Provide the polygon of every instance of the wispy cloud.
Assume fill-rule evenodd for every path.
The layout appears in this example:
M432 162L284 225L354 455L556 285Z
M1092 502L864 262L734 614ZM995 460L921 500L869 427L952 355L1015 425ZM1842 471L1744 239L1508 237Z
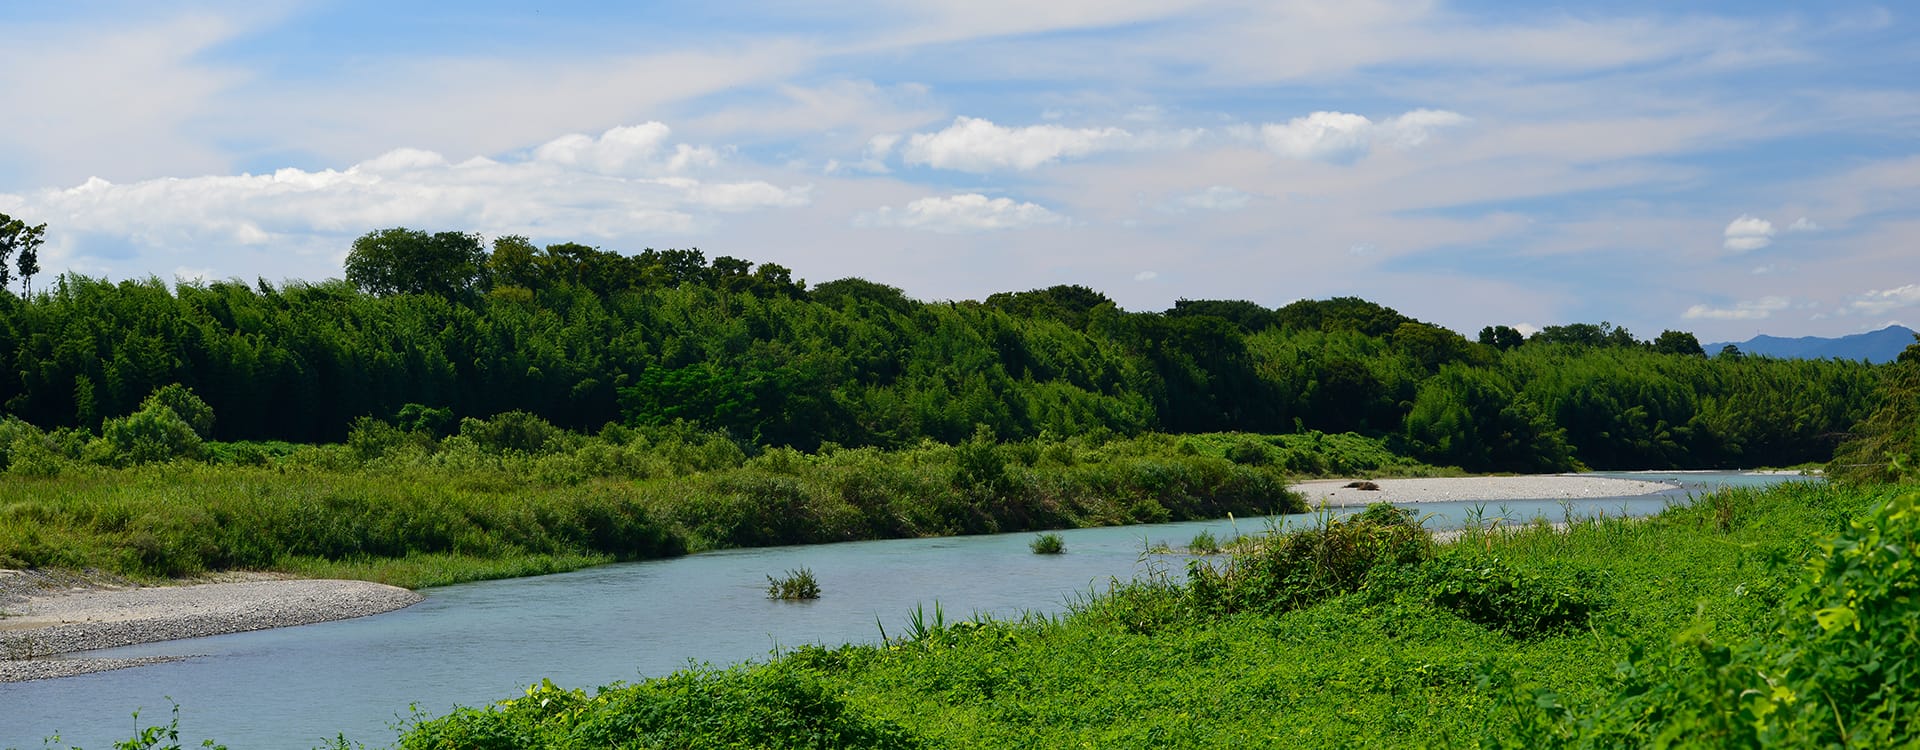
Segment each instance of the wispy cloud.
M1456 112L1422 109L1377 122L1361 115L1341 112L1319 111L1281 123L1270 123L1260 126L1259 133L1264 145L1275 153L1288 158L1341 162L1357 159L1376 147L1411 148L1425 144L1440 131L1465 125L1471 120Z
M1908 284L1903 286L1887 289L1869 291L1858 296L1848 302L1844 311L1852 314L1879 315L1895 310L1920 305L1920 284Z
M1785 297L1771 296L1755 300L1739 302L1730 307L1714 307L1702 304L1691 306L1683 313L1682 317L1689 320L1758 320L1770 318L1773 314L1791 307L1791 300Z

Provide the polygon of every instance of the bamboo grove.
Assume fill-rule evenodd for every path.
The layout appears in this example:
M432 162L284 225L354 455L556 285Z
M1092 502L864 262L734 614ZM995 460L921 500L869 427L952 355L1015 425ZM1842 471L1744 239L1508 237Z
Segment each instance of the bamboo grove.
M1095 290L1073 285L993 295L984 301L918 302L892 287L855 277L808 286L785 268L681 249L622 254L568 243L540 248L516 236L485 244L475 235L393 229L367 234L353 245L345 280L287 283L112 281L67 274L24 298L0 292L0 411L37 426L95 431L171 383L187 386L219 415L216 439L340 442L356 418L454 420L523 410L569 430L689 423L724 431L744 447L909 446L928 440L956 444L985 427L1001 440L1088 434L1352 432L1378 438L1419 460L1476 471L1781 466L1828 460L1838 441L1876 406L1884 369L1858 362L1705 355L1691 335L1670 331L1649 342L1607 324L1560 326L1523 338L1511 329L1489 327L1475 340L1357 298L1303 301L1275 309L1238 301L1184 300L1165 312L1124 312Z

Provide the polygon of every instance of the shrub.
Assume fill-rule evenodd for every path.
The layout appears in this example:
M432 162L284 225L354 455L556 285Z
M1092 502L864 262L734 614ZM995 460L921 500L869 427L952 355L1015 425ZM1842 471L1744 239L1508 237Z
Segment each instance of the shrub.
M1426 559L1432 546L1429 537L1409 513L1380 502L1346 520L1322 519L1322 526L1277 536L1250 551L1237 553L1221 571L1196 560L1190 565L1188 591L1196 610L1221 614L1245 611L1278 613L1294 609L1359 589L1373 570L1381 565L1408 565Z
M202 452L202 439L192 426L169 407L150 398L142 409L129 416L107 420L102 429L102 437L108 449L107 458L115 464L142 464L167 461L182 458L199 458Z
M810 600L819 598L821 590L817 580L809 568L789 569L784 575L777 578L771 575L767 576L769 583L767 597L782 600Z
M1221 548L1215 537L1208 530L1201 530L1192 537L1188 546L1189 551L1194 554L1207 555L1220 553Z
M142 403L143 410L156 405L165 406L187 423L202 440L212 439L215 416L213 409L188 387L176 383L156 389Z
M632 686L611 685L590 696L583 690L564 690L547 681L529 688L525 696L482 709L460 709L444 717L416 722L397 743L402 750L438 748L560 749L626 747L719 748L865 748L888 750L920 747L922 743L894 722L865 716L811 671L778 664L725 671L691 670Z
M1383 595L1410 595L1422 598L1475 624L1521 639L1585 628L1592 614L1602 606L1603 583L1593 571L1520 571L1496 557L1483 557L1466 552L1442 556L1401 574L1380 576L1369 584Z
M1029 545L1034 554L1062 554L1064 550L1064 541L1058 533L1047 532L1038 536Z

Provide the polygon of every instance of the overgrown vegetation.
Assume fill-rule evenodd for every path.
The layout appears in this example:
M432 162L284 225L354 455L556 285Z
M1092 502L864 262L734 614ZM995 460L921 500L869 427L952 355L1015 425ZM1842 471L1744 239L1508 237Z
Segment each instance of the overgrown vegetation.
M827 445L907 450L926 440L962 444L982 428L1001 441L1147 432L1359 435L1426 464L1485 471L1793 465L1830 459L1834 439L1868 413L1878 369L1861 363L1704 355L1688 333L1669 331L1647 342L1608 324L1553 326L1529 338L1491 327L1476 341L1364 300L1343 297L1268 308L1244 301L1183 300L1164 312L1124 312L1097 291L1074 285L996 294L981 302L919 302L891 287L852 277L809 287L783 267L677 249L626 254L573 244L538 246L507 236L487 247L470 234L391 229L362 236L349 255L348 280L289 284L119 282L65 275L30 296L0 295L0 411L53 433L65 428L112 436L116 451L143 460L197 455L179 424L193 426L201 441L337 442L348 438L358 416L446 436L468 419L522 412L566 431L595 431L611 420L635 428L690 421L727 434L751 454L764 445L812 452ZM143 408L147 395L174 382L192 388L221 418L206 429L176 408L177 423ZM1303 463L1332 453L1271 440L1240 447L1234 461L1274 461L1291 471L1346 473ZM503 446L538 434L499 436Z
M955 446L929 442L898 450L826 446L813 453L770 447L752 455L726 435L682 423L634 428L613 425L595 435L567 432L523 411L453 422L417 412L357 422L344 445L202 442L168 400L207 421L191 391L170 386L148 400L136 417L179 426L124 442L71 429L44 432L19 420L0 421L5 473L0 476L0 567L99 568L142 578L183 576L224 569L274 569L303 574L363 578L411 586L551 572L615 560L656 557L719 548L1105 525L1300 511L1279 466L1230 461L1218 436L1087 437L998 442L982 431Z
M877 733L839 735L843 747L1143 747L1312 746L1423 747L1623 747L1902 746L1916 739L1920 652L1909 618L1920 576L1908 551L1920 537L1920 492L1794 483L1771 490L1724 490L1725 501L1674 508L1653 519L1593 518L1560 530L1545 525L1470 529L1452 544L1433 546L1405 514L1385 507L1245 549L1219 573L1200 562L1185 581L1161 576L1119 585L1057 619L952 622L920 613L910 634L876 645L806 646L720 676L697 670L639 686L613 686L594 699L542 684L530 695L564 694L557 710L535 710L523 699L418 722L406 736L404 747L480 746L432 742L515 726L517 747L608 746L626 742L700 745L618 726L732 726L788 689L761 688L738 715L731 703L703 699L666 710L624 701L634 691L733 690L739 684L807 685L830 717Z

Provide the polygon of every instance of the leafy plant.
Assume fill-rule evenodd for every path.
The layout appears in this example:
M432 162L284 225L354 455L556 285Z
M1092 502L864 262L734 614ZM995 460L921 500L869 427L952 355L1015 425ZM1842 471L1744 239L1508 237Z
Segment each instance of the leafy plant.
M811 570L805 567L797 569L791 569L779 577L768 575L768 597L781 600L807 600L818 599L821 594L821 589L815 576Z
M1029 546L1034 554L1055 555L1064 553L1065 549L1062 537L1056 533L1049 532L1041 534L1031 541Z

